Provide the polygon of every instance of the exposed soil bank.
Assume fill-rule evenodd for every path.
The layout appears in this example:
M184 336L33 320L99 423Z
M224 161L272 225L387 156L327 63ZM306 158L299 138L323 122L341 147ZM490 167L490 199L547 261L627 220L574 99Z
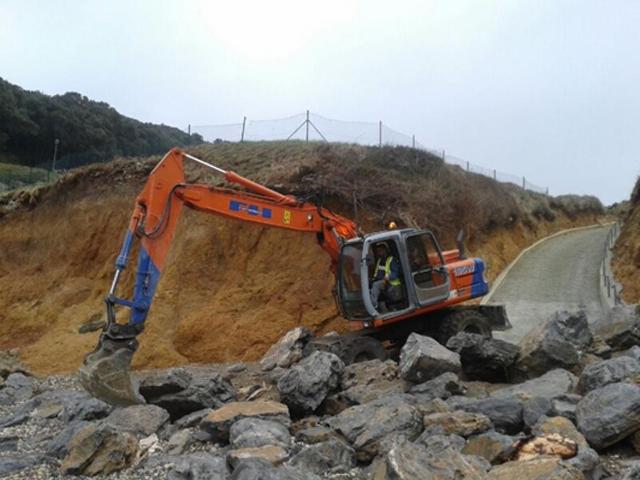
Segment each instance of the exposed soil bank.
M620 235L615 246L613 262L613 271L617 281L623 285L622 298L628 303L640 303L640 283L638 280L640 273L640 178L636 183L630 199L628 210L623 215L623 224Z
M141 369L196 362L221 362L258 359L287 329L303 324L318 332L347 329L347 322L337 316L331 293L333 280L329 272L329 259L317 245L314 235L271 229L185 210L133 365ZM491 279L523 248L542 237L564 228L595 223L602 213L600 203L589 197L548 198L444 165L439 159L407 149L380 149L351 146L285 143L214 145L192 150L198 156L284 191L299 194L323 194L325 202L344 215L353 216L353 198L358 206L359 218L366 232L376 230L392 219L403 225L433 228L445 248L453 246L453 238L462 226L468 231L468 251L485 259ZM78 327L103 315L103 301L133 202L156 160L122 161L87 168L64 177L53 185L0 198L0 349L19 347L23 361L36 373L45 374L75 370L97 339L97 333L78 334ZM190 171L191 180L220 182L196 169ZM133 261L123 291L130 288Z

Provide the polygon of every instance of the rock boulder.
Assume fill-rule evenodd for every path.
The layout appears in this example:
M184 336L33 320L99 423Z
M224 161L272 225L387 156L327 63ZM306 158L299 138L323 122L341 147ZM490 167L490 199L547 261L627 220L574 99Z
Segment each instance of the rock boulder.
M312 339L313 335L311 331L305 327L297 327L287 332L277 343L274 343L260 361L261 366L264 371L272 370L277 367L288 368L297 362L302 358L304 348L308 342Z
M461 369L460 356L456 353L444 347L434 339L414 333L412 333L408 338L400 353L400 360L399 365L401 377L409 381L416 383L421 383L434 378L444 373L448 372L459 373Z
M289 406L291 412L297 415L307 414L315 411L322 403L330 392L334 391L338 387L345 366L338 356L332 353L320 351L315 351L292 368L278 380L277 386L282 402Z
M612 383L601 388L593 390L580 400L577 406L576 415L578 429L586 438L590 445L596 449L601 449L614 444L640 429L640 386L622 383Z
M517 374L525 378L531 378L541 375L550 370L558 367L570 369L579 363L582 352L589 346L593 339L585 312L583 311L573 312L561 311L553 314L551 318L529 332L519 343L520 351L515 367Z
M467 379L494 382L505 382L509 380L511 369L516 360L520 349L515 345L502 340L490 338L477 334L461 332L448 340L447 348L459 354L463 371Z
M580 376L578 388L583 394L595 389L603 387L608 384L619 382L631 377L640 375L640 362L632 357L624 356L601 361L587 365Z

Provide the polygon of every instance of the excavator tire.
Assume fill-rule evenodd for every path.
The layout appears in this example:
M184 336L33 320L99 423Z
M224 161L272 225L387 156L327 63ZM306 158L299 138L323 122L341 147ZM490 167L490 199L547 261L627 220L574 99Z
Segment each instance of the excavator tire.
M447 341L458 333L462 332L479 334L488 338L492 338L492 329L489 320L479 312L471 309L453 310L442 318L436 333L436 338L441 344L446 345Z
M381 342L374 338L366 336L334 335L315 338L306 345L303 351L303 356L308 356L315 351L324 351L336 354L346 365L374 359L386 360L387 356L386 350Z
M374 338L365 336L351 338L345 346L341 357L346 365L376 359L384 361L387 357L386 351L382 343L378 340Z

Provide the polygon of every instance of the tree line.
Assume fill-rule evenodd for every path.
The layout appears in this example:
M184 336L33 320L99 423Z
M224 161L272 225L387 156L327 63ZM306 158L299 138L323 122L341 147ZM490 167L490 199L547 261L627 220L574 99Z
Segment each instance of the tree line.
M183 146L204 142L199 134L190 135L175 127L141 122L122 115L107 103L94 101L78 93L74 92L51 96L34 91L27 91L0 78L0 160L31 166L41 166L51 162L55 140L58 139L58 168L70 168L98 161L108 160L116 156L133 156L159 154L174 146Z

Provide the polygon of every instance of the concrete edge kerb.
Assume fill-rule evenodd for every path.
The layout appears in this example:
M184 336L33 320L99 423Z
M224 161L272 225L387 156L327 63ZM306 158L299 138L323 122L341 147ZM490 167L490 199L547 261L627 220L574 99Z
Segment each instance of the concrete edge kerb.
M518 255L499 275L494 282L488 294L481 300L480 304L483 305L487 304L513 267L529 252L541 244L550 239L578 231L605 227L613 224L616 222L611 222L607 223L599 223L587 226L577 227L562 230L541 239L535 242L521 251Z

